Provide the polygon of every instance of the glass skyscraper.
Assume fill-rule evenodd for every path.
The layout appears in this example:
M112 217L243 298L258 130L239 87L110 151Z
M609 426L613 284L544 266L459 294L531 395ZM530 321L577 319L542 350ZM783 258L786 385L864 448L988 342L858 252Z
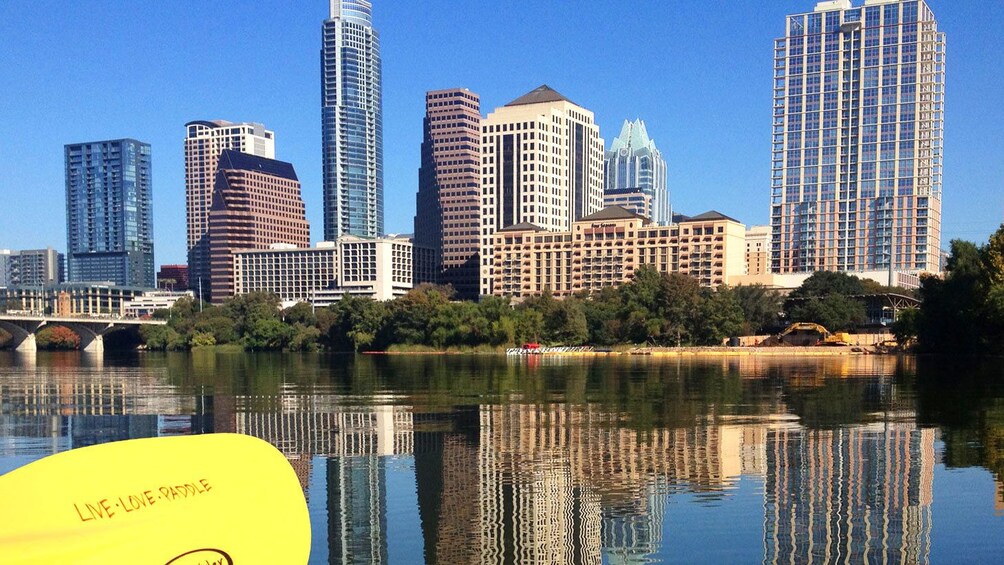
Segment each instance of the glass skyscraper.
M111 281L118 285L154 288L155 282L151 181L151 149L149 144L131 139L122 139L65 145L65 154L68 276L70 282Z
M649 138L644 122L638 119L633 122L625 120L620 133L612 142L609 150L605 152L604 166L605 180L604 194L606 199L605 204L624 204L632 201L630 194L646 195L651 202L651 212L647 213L637 206L631 205L625 206L664 226L671 222L671 211L667 186L666 163L654 142Z
M372 26L372 6L368 0L330 0L330 18L323 23L322 76L322 140L323 164L324 240L333 241L345 234L369 237L382 236L384 209L381 80L381 65L378 34Z
M939 272L944 104L945 36L938 29L934 14L923 0L866 0L862 6L853 6L850 0L819 1L813 12L788 16L785 36L775 40L771 199L771 270L776 273L814 272L819 270Z

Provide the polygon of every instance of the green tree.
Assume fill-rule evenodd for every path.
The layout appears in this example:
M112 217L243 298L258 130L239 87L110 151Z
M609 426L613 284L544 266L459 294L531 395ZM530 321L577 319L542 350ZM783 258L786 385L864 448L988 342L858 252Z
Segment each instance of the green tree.
M305 326L312 326L316 325L317 321L313 306L306 302L299 302L283 311L282 316L285 323L290 324L301 324Z
M738 335L742 331L744 319L742 309L735 291L726 286L722 286L715 290L705 288L701 290L701 300L699 310L699 316L691 330L697 344L709 346L714 345L720 345L726 337Z
M169 326L142 326L140 330L140 334L146 347L151 350L165 351L185 338L173 328Z
M734 289L735 297L742 311L743 319L742 333L746 335L760 335L770 332L779 326L779 315L782 311L783 302L779 293L762 285L751 285L747 286L739 286Z
M801 298L822 297L835 294L847 296L865 294L865 287L860 278L845 273L833 271L818 271L806 279L800 287L792 292L789 296L793 298Z
M800 301L789 301L788 317L790 322L813 322L821 325L831 331L838 331L851 330L866 320L865 306L858 300L839 294L831 294L823 297L815 297Z
M242 338L245 349L252 351L280 351L286 348L292 340L294 332L293 328L274 317L257 317L247 330Z
M325 338L329 347L336 351L361 351L366 350L373 346L378 334L382 332L387 322L388 312L385 304L368 298L350 296L346 296L336 303L329 307L330 315L326 314L318 317L324 319L329 328Z
M294 351L316 351L318 348L318 344L321 333L317 327L311 326L306 326L301 324L297 324L293 326L294 332L292 337L288 346L289 350Z
M199 332L195 331L189 340L189 346L193 348L198 347L204 347L216 345L216 339L212 333Z

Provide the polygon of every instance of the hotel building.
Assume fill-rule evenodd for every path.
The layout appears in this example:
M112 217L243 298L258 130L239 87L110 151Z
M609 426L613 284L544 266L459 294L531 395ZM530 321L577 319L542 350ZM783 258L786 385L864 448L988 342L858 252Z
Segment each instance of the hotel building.
M519 299L549 291L560 298L582 291L595 291L608 286L617 286L632 280L635 271L643 265L651 265L662 273L675 272L693 276L704 286L713 287L726 283L729 277L743 274L746 268L744 259L745 225L714 211L692 217L678 216L678 222L667 226L654 225L646 218L620 207L612 206L573 222L571 231L549 232L526 222L500 230L494 236L493 294L509 295Z
M944 116L945 40L928 5L922 0L866 0L862 6L854 6L850 0L820 1L812 12L788 16L784 36L775 40L771 199L771 271L784 274L823 270L939 272L942 190L942 145Z
M770 226L752 226L747 229L745 238L746 242L746 255L745 253L747 268L745 274L754 276L763 275L770 272L770 245L771 231Z
M188 274L194 290L198 291L200 278L207 290L209 286L208 263L209 259L207 234L209 226L209 213L212 203L212 196L219 157L223 150L231 150L271 159L275 159L275 144L274 133L258 123L234 123L224 120L200 121L187 122L184 146L185 170Z
M111 281L119 285L151 288L155 286L150 145L133 139L121 139L65 145L65 152L68 278L72 282Z
M601 209L603 198L603 143L591 112L577 105L544 84L489 114L482 123L481 282L481 295L493 294L493 249L496 231L515 225L531 224L543 230L568 232L573 222Z
M672 218L667 182L667 169L665 160L648 135L644 122L639 119L633 122L625 121L620 134L613 141L609 150L605 152L604 165L604 205L620 205L647 217L661 225L668 225Z
M292 164L225 149L220 155L209 218L210 300L217 304L234 294L234 252L239 250L264 249L275 243L284 243L299 247L309 247L309 225L305 217L305 208L300 192L300 185Z
M452 285L460 299L476 299L478 295L479 259L481 145L480 134L480 104L478 95L466 89L429 91L426 95L426 112L414 227L414 245L432 250L435 263L434 282Z
M331 242L346 234L368 237L381 237L384 217L381 71L379 37L372 25L372 4L367 0L330 0L330 18L324 21L322 30L323 42L321 57L324 239Z
M234 294L265 292L276 294L284 304L291 305L300 302L308 302L318 306L330 305L346 295L370 298L376 300L388 300L402 296L413 288L413 244L407 237L390 236L376 239L345 236L334 242L319 242L315 248L300 249L287 245L278 245L266 250L244 250L234 253Z

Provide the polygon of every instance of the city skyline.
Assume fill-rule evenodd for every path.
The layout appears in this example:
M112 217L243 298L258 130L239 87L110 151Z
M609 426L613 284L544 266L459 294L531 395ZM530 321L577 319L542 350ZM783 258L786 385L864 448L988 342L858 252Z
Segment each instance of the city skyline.
M476 18L452 14L445 3L422 8L386 3L374 5L374 26L381 30L384 70L387 232L410 233L420 151L424 91L462 86L481 93L485 108L498 107L513 95L545 82L595 113L601 137L611 140L624 119L642 118L667 159L675 209L688 214L713 207L750 225L769 222L769 142L763 133L770 125L771 42L782 34L786 15L811 11L816 3L810 0L753 8L737 6L725 15L697 6L640 6L633 17L602 10L569 18L560 10L541 6L526 7L529 31L556 25L556 32L540 39L543 50L560 56L538 57L502 42L501 15L485 11L478 25L498 47L490 56L465 51L459 55L471 64L442 64L444 52L455 56L470 39L450 38L430 44L428 31L408 27L412 13L433 13L437 26L451 27ZM292 162L302 174L308 217L315 226L311 240L320 240L321 173L317 119L318 20L324 20L329 5L322 3L276 14L280 30L274 42L256 39L253 46L229 31L206 41L220 49L221 64L239 62L278 74L278 79L236 98L200 79L174 80L190 48L181 49L124 90L116 77L98 83L86 70L101 58L86 51L77 67L65 68L20 29L46 14L46 5L8 4L1 8L15 61L32 61L33 65L6 68L17 84L3 95L6 107L13 107L13 135L3 142L14 166L3 190L26 189L39 197L18 202L16 214L3 214L0 224L11 239L1 245L12 248L60 247L62 218L52 218L45 200L59 197L59 172L47 163L67 140L131 136L149 141L158 155L153 172L158 263L184 263L184 238L166 237L184 229L183 165L178 134L183 123L200 118L264 122L284 141L276 157ZM981 124L992 123L1002 110L984 102L992 96L998 71L983 53L1001 49L1002 39L989 35L993 22L1004 19L1004 9L997 5L955 5L930 0L941 30L949 36L945 146L943 248L953 237L981 241L1001 222L1001 189L1001 142L982 135ZM170 49L203 26L166 37L173 24L195 21L199 8L121 5L123 12L135 15L135 28L120 30L114 18L107 32L85 31L86 24L69 28L58 18L53 33L105 48L140 33L151 34L153 52ZM624 83L640 64L604 55L585 38L601 22L630 29L652 47L654 69ZM671 37L658 33L663 22L700 17L700 25ZM46 115L56 126L26 135L19 129L27 114ZM255 6L236 16L235 29L254 24L268 8ZM67 21L87 22L92 16L70 5L58 10ZM248 49L239 55L222 52L236 41ZM725 28L731 36L720 46L711 41ZM584 34L573 37L570 30L582 28ZM518 62L519 73L505 70Z

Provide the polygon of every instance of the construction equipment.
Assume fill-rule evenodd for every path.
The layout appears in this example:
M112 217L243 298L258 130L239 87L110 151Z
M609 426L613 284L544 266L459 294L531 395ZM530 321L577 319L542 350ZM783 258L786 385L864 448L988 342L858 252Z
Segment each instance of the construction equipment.
M798 322L790 325L776 337L777 342L785 345L808 346L818 345L829 346L850 346L850 333L844 332L831 333L823 325L807 322Z

